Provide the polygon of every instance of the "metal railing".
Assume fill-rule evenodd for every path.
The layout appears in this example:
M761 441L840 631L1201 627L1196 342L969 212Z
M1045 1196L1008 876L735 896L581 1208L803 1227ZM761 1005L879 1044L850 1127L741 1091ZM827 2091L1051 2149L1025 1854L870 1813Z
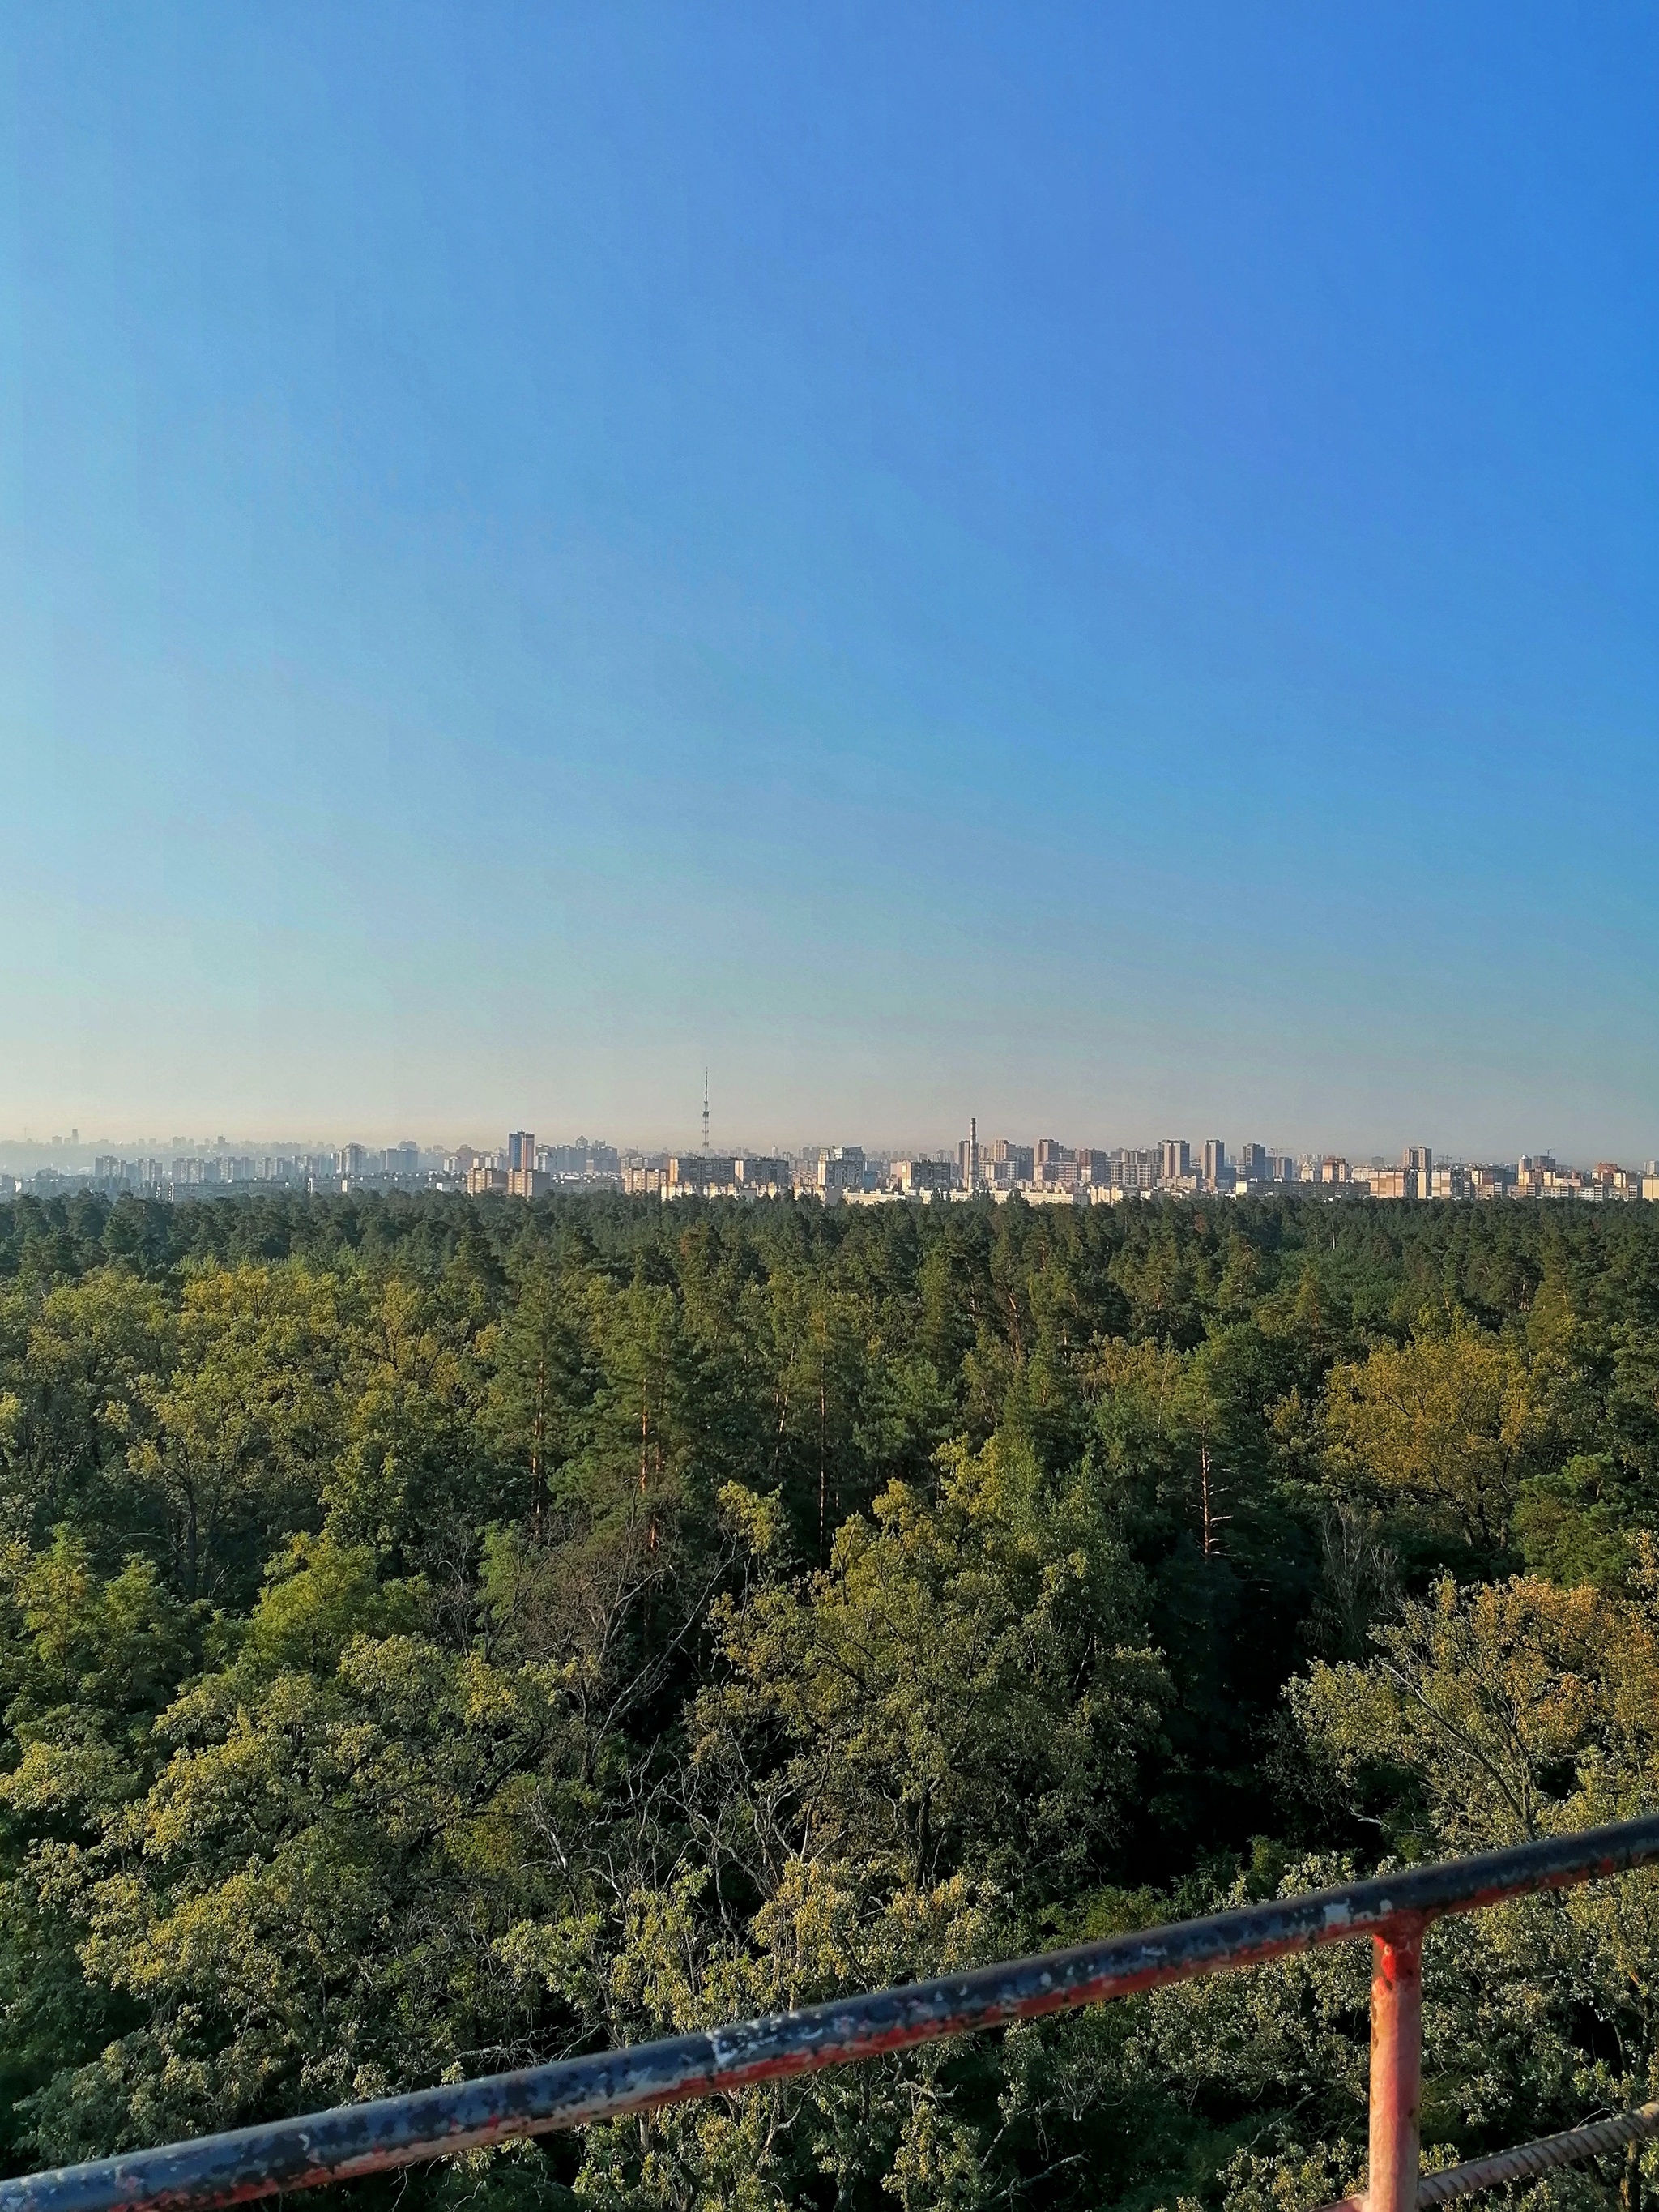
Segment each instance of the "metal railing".
M1332 1942L1372 1939L1369 2191L1329 2212L1412 2212L1659 2133L1659 2104L1420 2179L1419 2160L1422 1937L1431 1922L1531 1892L1570 1887L1659 1860L1659 1814L1349 1885L707 2032L355 2105L0 2182L0 2212L197 2211L407 2165L514 2137L570 2128L631 2111L726 2092L1271 1960Z

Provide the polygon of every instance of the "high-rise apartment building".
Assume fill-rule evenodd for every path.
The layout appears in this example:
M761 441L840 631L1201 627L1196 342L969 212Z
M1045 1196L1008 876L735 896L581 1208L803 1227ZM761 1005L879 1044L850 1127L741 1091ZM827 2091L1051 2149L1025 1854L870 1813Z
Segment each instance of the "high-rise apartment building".
M955 1177L951 1162L946 1159L912 1157L890 1160L888 1169L888 1188L909 1196L925 1192L941 1193L951 1190Z
M736 1178L734 1157L700 1154L671 1156L667 1163L665 1187L670 1192L705 1191L712 1188L730 1187Z
M1202 1179L1206 1190L1216 1191L1231 1185L1231 1178L1228 1167L1224 1142L1218 1139L1204 1140L1202 1150Z
M793 1174L792 1161L781 1156L764 1156L746 1154L734 1157L732 1165L733 1182L738 1188L775 1192L787 1194L793 1186Z
M536 1164L536 1146L533 1133L526 1130L509 1133L507 1142L507 1168L509 1173L535 1170Z
M568 1182L612 1180L620 1177L621 1164L616 1146L579 1135L574 1143L550 1146L539 1143L535 1149L538 1170L554 1179Z
M1188 1177L1192 1171L1190 1145L1187 1139L1164 1139L1160 1145L1162 1179L1167 1183Z
M820 1149L817 1155L813 1173L814 1187L827 1203L836 1203L848 1191L861 1190L866 1169L864 1152L860 1146L839 1146Z
M981 1149L981 1168L985 1182L1001 1188L1031 1181L1034 1164L1034 1147L1022 1145L1005 1138L998 1138Z

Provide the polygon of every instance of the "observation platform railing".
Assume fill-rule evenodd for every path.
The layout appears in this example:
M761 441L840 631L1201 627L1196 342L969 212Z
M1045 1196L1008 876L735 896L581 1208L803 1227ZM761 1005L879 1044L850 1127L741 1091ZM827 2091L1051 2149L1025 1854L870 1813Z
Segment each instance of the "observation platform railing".
M1423 2178L1419 2161L1422 1943L1433 1922L1526 1893L1575 1886L1659 1860L1659 1814L1349 1885L710 2031L354 2105L0 2182L0 2212L193 2212L394 2168L517 2137L570 2128L632 2111L720 2094L1271 1960L1322 1945L1370 1938L1373 1945L1368 2191L1326 2212L1412 2212L1659 2135L1659 2103Z

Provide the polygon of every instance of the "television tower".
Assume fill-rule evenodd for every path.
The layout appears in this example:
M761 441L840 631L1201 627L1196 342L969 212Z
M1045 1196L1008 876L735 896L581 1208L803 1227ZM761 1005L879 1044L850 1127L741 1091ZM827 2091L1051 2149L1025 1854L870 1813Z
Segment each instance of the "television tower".
M710 1118L709 1115L708 1071L705 1068L705 1085L702 1110L702 1150L705 1156L708 1154L710 1139L709 1132Z

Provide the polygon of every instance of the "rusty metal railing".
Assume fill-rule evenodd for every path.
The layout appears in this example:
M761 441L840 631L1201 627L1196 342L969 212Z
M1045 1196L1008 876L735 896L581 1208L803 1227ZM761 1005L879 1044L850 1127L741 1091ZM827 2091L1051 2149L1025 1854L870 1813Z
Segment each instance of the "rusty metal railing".
M702 2033L343 2107L0 2182L0 2212L192 2212L400 2166L511 2138L569 2128L635 2110L726 2092L1286 1955L1322 1945L1369 1937L1374 1944L1368 2193L1329 2212L1411 2212L1659 2132L1659 2105L1419 2179L1419 2125L1422 1936L1433 1921L1534 1891L1569 1887L1659 1860L1659 1814L1626 1823L1565 1835L1027 1959Z

